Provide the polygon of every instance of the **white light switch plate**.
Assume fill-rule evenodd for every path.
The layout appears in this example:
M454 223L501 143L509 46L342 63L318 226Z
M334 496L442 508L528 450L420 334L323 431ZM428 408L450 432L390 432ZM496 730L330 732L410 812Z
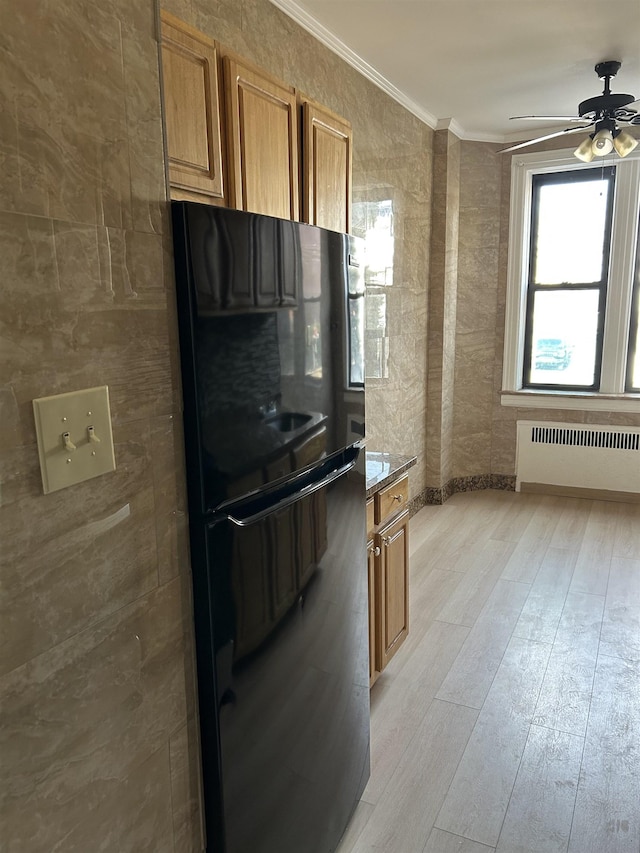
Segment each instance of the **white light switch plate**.
M115 470L115 461L107 385L93 388L35 399L33 405L44 494L49 493L103 474Z

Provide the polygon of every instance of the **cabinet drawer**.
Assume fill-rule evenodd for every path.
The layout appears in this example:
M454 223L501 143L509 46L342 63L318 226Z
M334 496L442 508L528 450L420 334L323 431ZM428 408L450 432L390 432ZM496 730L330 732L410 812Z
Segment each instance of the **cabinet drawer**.
M366 522L367 538L370 539L373 535L375 525L374 514L374 499L370 498L366 503Z
M379 524L405 507L408 501L408 477L405 476L386 487L375 495L375 523Z

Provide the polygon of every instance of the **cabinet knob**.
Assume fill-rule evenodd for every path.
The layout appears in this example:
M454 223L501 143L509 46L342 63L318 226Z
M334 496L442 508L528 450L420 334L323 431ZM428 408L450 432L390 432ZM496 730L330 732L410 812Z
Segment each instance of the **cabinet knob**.
M373 550L373 552L374 556L378 556L381 554L381 550L379 546L376 546Z
M391 540L391 537L387 536L382 538L382 540L385 546L388 546Z
M401 494L397 495L393 495L393 500L396 501L401 502L403 499L403 495Z

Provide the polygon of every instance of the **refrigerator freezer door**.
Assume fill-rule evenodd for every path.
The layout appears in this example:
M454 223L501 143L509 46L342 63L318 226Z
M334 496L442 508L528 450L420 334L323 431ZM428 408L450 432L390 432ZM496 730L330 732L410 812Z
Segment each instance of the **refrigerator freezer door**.
M189 202L173 202L174 236L190 505L205 514L215 511L221 504L279 482L364 437L363 349L364 311L363 266L358 239L305 224ZM235 303L220 308L213 295L228 288L239 292L242 287L265 286L275 291L296 292L295 300L277 299L272 306Z
M218 717L226 853L323 853L335 849L369 774L369 712L364 497L364 477L360 464L300 498L258 518L254 523L240 526L227 519L207 526L208 584L212 591L214 636L211 645L216 662L217 708L201 708L201 726L215 726Z

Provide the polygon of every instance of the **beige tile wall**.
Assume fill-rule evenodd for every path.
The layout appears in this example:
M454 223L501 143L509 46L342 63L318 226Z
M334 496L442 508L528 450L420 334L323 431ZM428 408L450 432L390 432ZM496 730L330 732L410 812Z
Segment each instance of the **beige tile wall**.
M428 328L428 395L426 452L427 485L439 489L453 478L453 451L454 377L456 351L457 287L459 255L460 195L460 140L446 129L435 133L433 179L433 220L432 225Z
M556 409L547 410L503 407L500 403L502 375L508 251L511 155L496 154L499 145L463 141L461 145L459 246L454 401L455 476L463 477L486 473L509 475L515 473L516 421L522 419L627 425L640 425L640 415L600 412L580 412ZM559 148L555 140L531 147L531 151Z
M3 742L0 775L0 834L11 850L32 852L109 850L187 853L201 849L191 612L172 262L168 236L154 1L58 2L0 0L1 27L0 125L0 285L2 289L0 395L3 422L0 474L1 599L0 720ZM361 200L387 189L395 200L397 269L390 299L391 376L370 389L367 428L372 448L420 455L410 479L414 495L425 486L427 288L429 255L432 132L264 0L174 1L168 9L352 120L354 131L354 188ZM46 496L42 495L31 404L33 398L105 383L110 387L117 472Z
M456 335L454 382L454 477L491 473L491 452L498 286L498 261L500 245L500 216L502 156L494 152L499 146L462 141L460 159L460 205L458 259Z
M168 241L154 2L2 2L0 98L0 285L2 289L0 402L3 422L1 458L0 729L2 733L0 799L0 846L9 850L48 853L52 850L193 851L201 848L190 593L172 272ZM42 494L31 399L100 384L109 385L117 472L46 496Z

